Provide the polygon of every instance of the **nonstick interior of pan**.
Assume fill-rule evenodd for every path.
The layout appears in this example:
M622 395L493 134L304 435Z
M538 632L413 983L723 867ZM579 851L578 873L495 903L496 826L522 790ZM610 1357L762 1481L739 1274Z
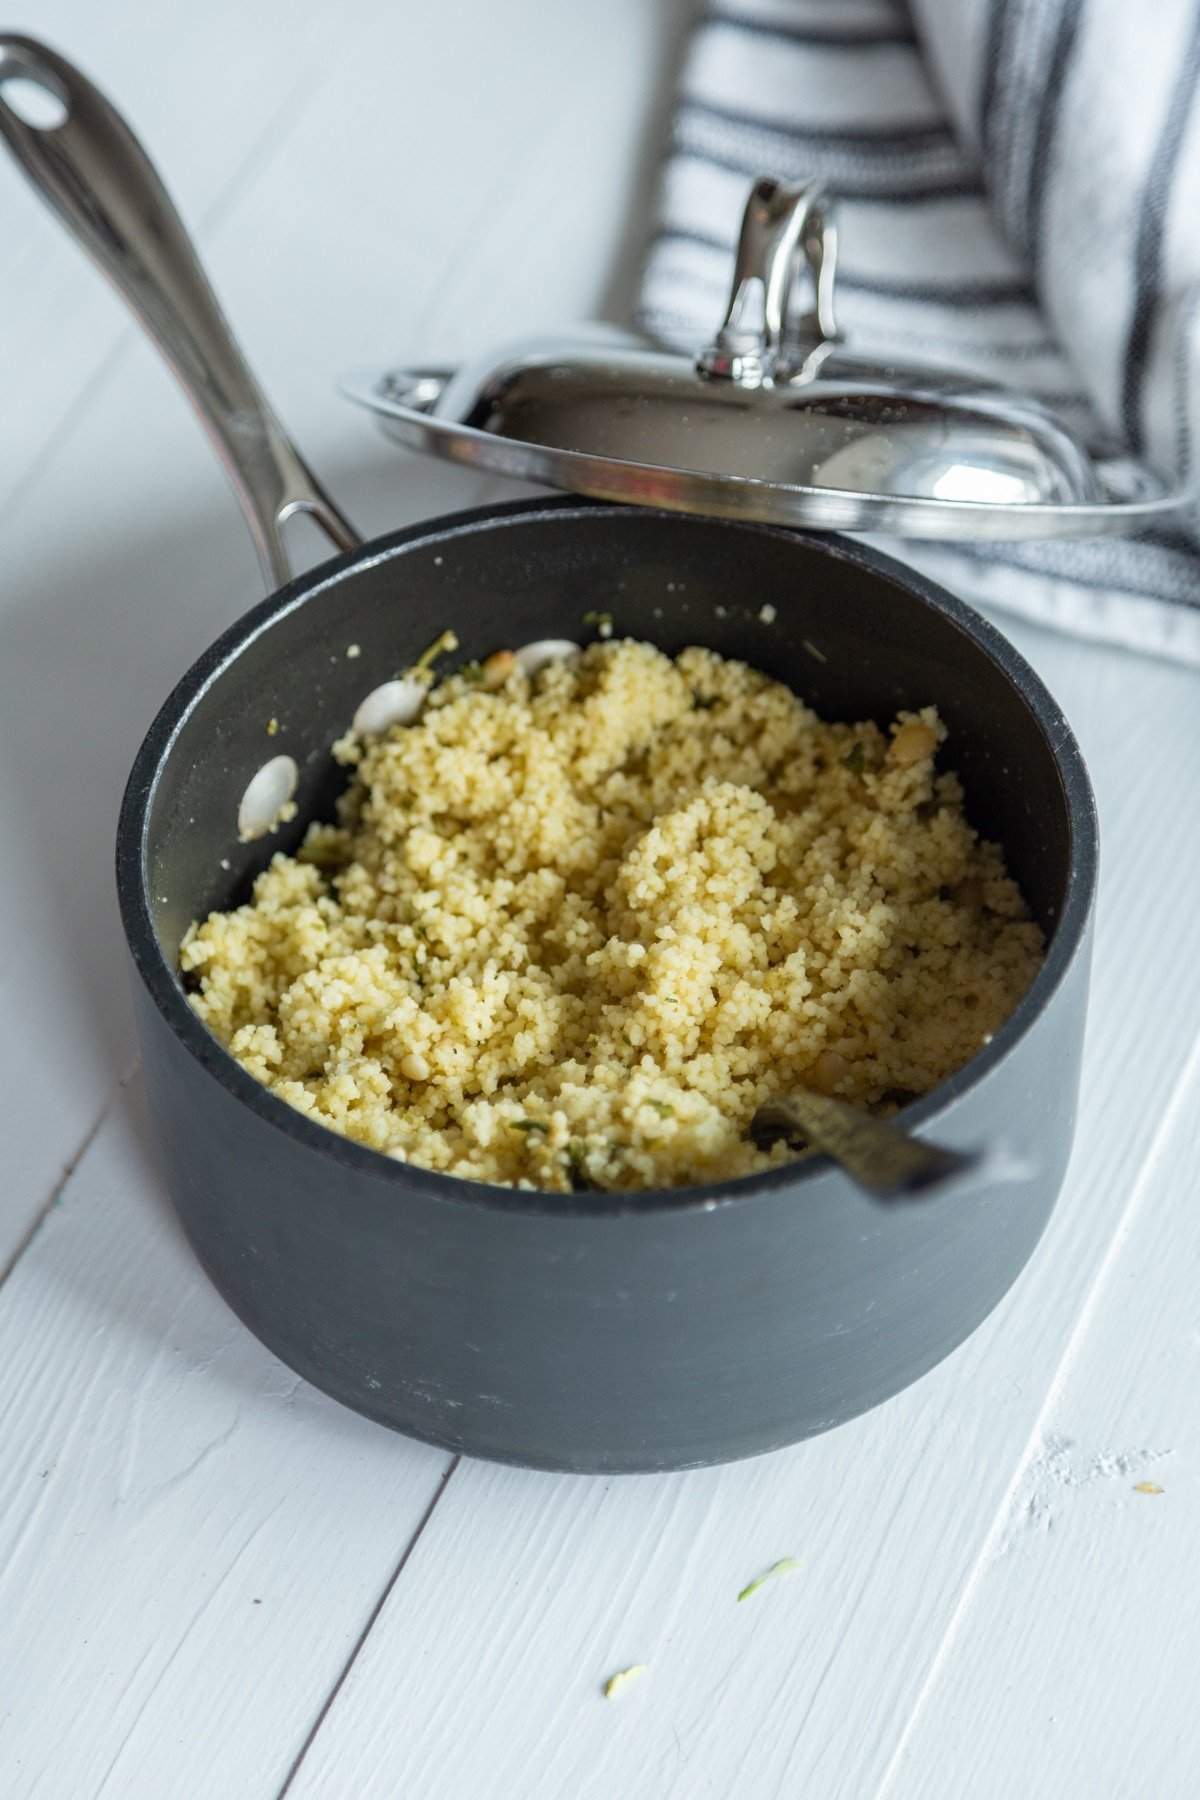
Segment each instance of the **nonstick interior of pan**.
M899 709L937 703L951 732L944 759L963 776L972 823L1000 843L1036 917L1051 933L1063 903L1071 856L1069 813L1050 738L1067 731L1052 701L1000 635L946 595L933 604L922 581L868 550L780 530L621 508L553 502L495 508L400 532L297 581L236 624L189 673L164 708L131 778L130 800L154 788L142 850L150 916L170 965L191 919L245 899L251 880L277 850L294 850L312 818L330 818L347 777L330 752L368 691L401 672L443 629L454 628L461 646L444 666L545 637L590 640L589 612L611 612L615 634L647 638L671 653L696 642L745 661L783 681L827 719L890 721ZM239 843L236 814L246 783L265 761L284 753L300 766L296 819L263 840Z

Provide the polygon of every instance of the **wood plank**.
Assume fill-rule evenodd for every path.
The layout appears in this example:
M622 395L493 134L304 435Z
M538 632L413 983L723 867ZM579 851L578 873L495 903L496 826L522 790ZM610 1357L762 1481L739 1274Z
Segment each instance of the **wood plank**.
M1200 1058L1195 1053L1150 1163L1130 1196L1123 1235L1095 1289L1008 1505L998 1517L981 1557L969 1601L941 1649L933 1677L893 1766L888 1800L926 1800L968 1793L976 1800L1003 1800L1013 1794L1192 1795L1200 1768L1200 1725L1193 1694L1200 1633L1194 1578L1200 1474L1197 1416L1200 1364L1196 1295L1200 1287L1200 1210L1196 1203L1196 1170L1200 1162ZM1146 1481L1164 1489L1161 1494L1137 1492Z
M68 56L125 110L166 171L180 204L206 241L312 82L332 35L329 11L316 0L265 0L249 10L230 0L216 0L202 9L132 0L118 8L85 7L76 0L40 0L26 28ZM0 340L5 346L5 404L0 416L0 513L70 417L80 395L128 334L124 315L98 278L81 276L79 256L5 157L0 157L0 232L5 248L5 281L0 287Z
M204 1279L157 1187L140 1088L128 1089L3 1290L0 1325L0 1596L6 1648L0 1711L0 1766L7 1795L258 1795L276 1792L444 1475L447 1457L368 1424L302 1383L252 1339Z
M460 1466L297 1775L294 1796L514 1792L529 1795L843 1795L873 1793L884 1776L1014 1479L1139 1181L1153 1211L1162 1170L1150 1158L1197 1033L1200 969L1178 957L1178 923L1190 906L1195 864L1180 849L1195 808L1190 772L1200 751L1200 682L1186 671L1144 663L1021 627L1014 632L1046 673L1077 724L1097 780L1104 826L1106 869L1080 1140L1061 1205L1032 1266L991 1320L944 1366L886 1407L819 1440L750 1466L660 1480L558 1480L465 1464ZM734 1597L747 1580L785 1554L803 1557L805 1570L738 1607ZM615 1669L638 1661L649 1671L619 1704L603 1701L599 1684ZM1145 1018L1146 995L1169 988L1175 1001L1129 1054L1130 1021Z

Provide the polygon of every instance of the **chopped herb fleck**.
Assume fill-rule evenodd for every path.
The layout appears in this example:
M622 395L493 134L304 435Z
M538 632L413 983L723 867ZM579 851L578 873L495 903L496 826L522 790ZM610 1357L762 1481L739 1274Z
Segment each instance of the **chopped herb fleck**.
M279 723L277 718L273 716L267 721L266 730L268 736L275 736L279 730Z
M858 740L847 754L840 759L841 765L854 775L861 775L864 769L865 751L863 742Z
M412 672L427 671L439 655L457 650L459 641L454 631L449 629L442 632L418 658L412 667Z
M522 1118L510 1121L510 1128L524 1132L535 1132L545 1133L550 1129L544 1122L529 1118Z
M671 1104L655 1098L647 1097L642 1104L652 1107L662 1116L674 1116L674 1109Z
M573 1193L601 1192L598 1184L589 1177L586 1165L586 1146L581 1140L573 1139L567 1145L566 1156L569 1173L569 1184Z
M470 683L475 684L481 683L485 677L482 665L477 659L463 664L457 672L461 678Z
M824 653L809 639L803 638L801 641L803 647L814 659L823 664L827 663L828 659Z
M590 610L583 615L583 623L592 625L599 629L603 629L606 625L611 628L613 621L612 612Z
M633 1665L612 1675L603 1687L604 1698L611 1700L617 1698L622 1691L645 1672L647 1665Z
M414 921L413 928L416 934L423 940L428 941L428 932L426 927L420 921Z
M778 1561L762 1575L743 1588L737 1597L739 1603L750 1597L772 1580L787 1574L793 1573L800 1569L802 1565L798 1559L788 1557Z

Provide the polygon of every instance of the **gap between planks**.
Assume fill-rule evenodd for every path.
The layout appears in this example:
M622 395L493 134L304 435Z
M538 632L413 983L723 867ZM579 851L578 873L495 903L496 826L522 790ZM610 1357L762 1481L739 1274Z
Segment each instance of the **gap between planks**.
M1164 1148L1169 1141L1186 1101L1200 1077L1200 1036L1192 1048L1150 1144L1143 1163L1076 1320L1025 1445L944 1632L877 1789L875 1800L885 1800L901 1767L908 1744L925 1705L939 1681L1009 1517L1013 1499L1045 1437L1046 1429L1066 1388L1097 1313L1106 1288L1132 1230Z
M275 1799L284 1800L291 1787L393 1590L463 1459L462 1453L455 1453L444 1471L426 1509L404 1549L395 1568L385 1583L344 1665L330 1689Z
M123 1093L129 1085L140 1066L140 1058L135 1058L118 1080L101 1107L92 1124L88 1127L74 1152L70 1154L48 1197L36 1211L7 1261L0 1269L0 1291L2 1289L33 1242Z

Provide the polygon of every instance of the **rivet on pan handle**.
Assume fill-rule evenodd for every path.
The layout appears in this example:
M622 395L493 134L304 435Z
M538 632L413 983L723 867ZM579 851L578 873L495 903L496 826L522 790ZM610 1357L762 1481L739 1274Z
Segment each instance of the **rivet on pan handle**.
M105 274L153 338L205 426L242 506L270 586L281 586L292 574L280 527L297 511L310 514L340 551L355 548L361 538L311 472L271 408L240 353L176 209L139 142L105 97L69 62L32 38L0 33L0 132L29 180ZM3 83L17 78L45 88L66 110L63 123L43 129L25 122L3 98Z

